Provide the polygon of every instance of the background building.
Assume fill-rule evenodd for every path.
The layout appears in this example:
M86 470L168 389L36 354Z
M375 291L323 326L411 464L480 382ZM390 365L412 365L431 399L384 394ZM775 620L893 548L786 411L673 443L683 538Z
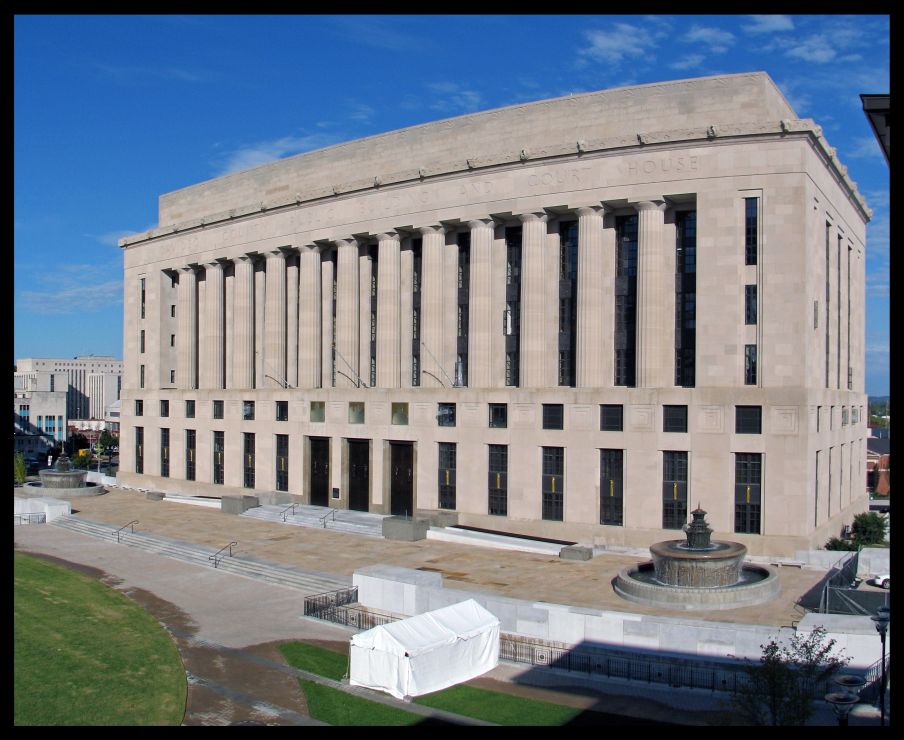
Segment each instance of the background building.
M65 374L45 371L14 372L14 451L24 453L31 456L46 455L47 451L60 444L67 438L67 379Z
M288 492L308 503L392 513L449 512L467 525L574 541L641 546L676 534L699 503L717 534L741 541L754 553L784 553L820 545L868 505L865 492L864 297L865 225L871 213L817 124L796 115L767 74L753 72L623 88L509 107L389 132L238 172L161 196L157 228L124 239L124 356L119 477L126 482L212 496L251 490Z
M32 372L41 371L65 374L67 387L67 416L72 419L103 419L105 407L119 398L122 381L123 362L111 356L93 355L80 355L74 358L55 359L37 358L16 359L16 368L18 372Z

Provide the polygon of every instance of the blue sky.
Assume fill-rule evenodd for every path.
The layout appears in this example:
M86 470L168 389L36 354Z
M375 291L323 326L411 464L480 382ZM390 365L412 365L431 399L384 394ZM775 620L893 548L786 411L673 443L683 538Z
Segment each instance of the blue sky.
M523 102L613 87L714 74L763 70L771 75L801 118L815 118L874 212L867 241L867 392L875 396L889 393L889 170L861 107L860 93L889 93L889 18L883 15L471 16L16 16L14 40L15 203L14 208L14 357L67 357L85 353L122 355L122 259L117 239L156 225L158 195L230 172L328 145L424 122Z

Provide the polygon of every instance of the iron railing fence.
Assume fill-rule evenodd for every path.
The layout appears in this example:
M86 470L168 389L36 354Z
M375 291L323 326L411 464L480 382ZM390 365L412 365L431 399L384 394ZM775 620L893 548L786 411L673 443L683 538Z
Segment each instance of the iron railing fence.
M30 513L14 514L14 526L30 524L41 524L46 523L46 512L34 512Z

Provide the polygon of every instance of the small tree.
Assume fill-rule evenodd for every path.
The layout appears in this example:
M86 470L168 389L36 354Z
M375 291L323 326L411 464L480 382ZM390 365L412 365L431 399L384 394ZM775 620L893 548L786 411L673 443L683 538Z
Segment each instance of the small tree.
M14 454L14 478L17 483L24 484L27 477L27 467L24 455L21 451Z
M825 543L824 548L825 550L836 551L849 551L856 550L857 546L851 541L844 540L837 537L832 537Z
M731 700L732 708L747 725L804 725L813 713L813 702L821 684L846 665L851 659L835 652L835 639L826 640L826 630L822 627L818 627L807 635L796 634L784 645L772 640L761 647L763 652L758 664L749 666L745 670L748 679L745 687L738 690Z
M865 547L883 543L886 531L887 524L885 518L876 512L864 512L855 516L852 525L852 534L853 542L859 547Z

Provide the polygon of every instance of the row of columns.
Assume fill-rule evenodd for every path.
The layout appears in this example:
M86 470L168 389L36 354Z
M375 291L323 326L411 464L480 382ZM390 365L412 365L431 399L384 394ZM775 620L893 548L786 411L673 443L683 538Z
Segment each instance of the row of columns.
M301 246L297 264L288 264L285 250L267 252L264 275L255 272L253 256L243 255L232 260L234 267L230 326L226 314L226 274L223 260L205 264L204 321L199 323L197 273L191 266L178 269L177 384L179 388L226 388L270 387L314 388L333 385L346 388L370 384L370 370L361 360L369 357L370 327L370 266L369 258L359 254L359 240L349 237L325 246ZM635 204L638 214L636 380L638 388L672 385L673 328L668 321L673 300L664 236L664 202L645 201ZM604 228L604 206L596 205L577 208L578 232L576 386L601 387L612 384L611 344L604 340L606 309L615 249L614 228ZM419 228L422 241L421 266L421 382L424 387L446 385L454 369L457 302L457 246L446 244L447 227L436 224ZM546 387L557 384L549 358L557 349L549 345L550 304L556 305L550 285L558 286L558 276L550 274L549 248L559 240L548 238L548 214L540 210L522 214L520 380L521 387ZM377 235L376 386L386 388L410 386L412 254L402 250L400 233L389 231ZM469 338L469 386L490 387L501 385L495 354L501 350L497 295L504 282L494 248L501 240L504 255L504 229L492 218L470 220ZM321 260L322 250L336 248L335 270L333 260ZM255 305L263 293L263 312Z

